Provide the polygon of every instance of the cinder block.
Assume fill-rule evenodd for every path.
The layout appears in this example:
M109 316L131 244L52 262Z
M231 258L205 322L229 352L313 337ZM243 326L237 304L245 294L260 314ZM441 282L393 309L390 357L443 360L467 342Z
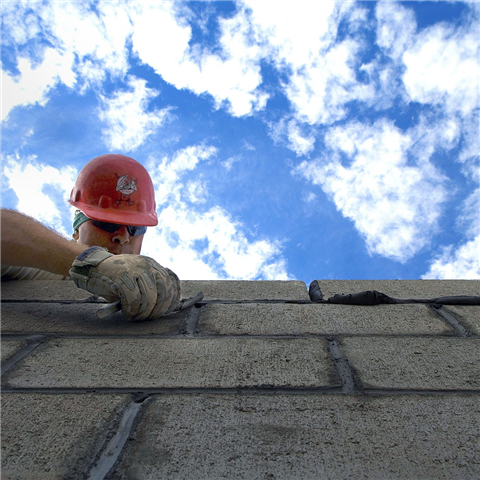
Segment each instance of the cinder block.
M340 385L327 351L325 341L320 338L272 339L238 338L219 339L179 338L175 339L104 338L100 339L92 338L56 339L40 346L7 373L4 380L6 385L17 387L127 387L140 388L205 387L270 386L327 387Z
M408 337L350 337L342 339L343 350L351 365L357 372L364 387L386 389L476 390L480 389L480 339L452 337L426 337L422 338Z
M103 444L110 429L116 427L119 413L130 398L126 395L56 394L16 394L2 392L2 480L25 479L50 479L85 478L84 474L89 464Z
M157 320L138 322L130 322L119 312L103 319L99 319L95 313L103 304L79 303L70 304L50 303L4 303L2 307L2 333L43 333L66 334L144 335L166 335L179 334L183 328L184 323L188 310L165 316Z
M70 280L23 280L21 281L14 281L2 282L1 295L3 300L8 300L21 301L25 300L32 301L74 301L90 300L96 298L91 293L79 288Z
M12 340L7 340L1 339L1 360L2 362L10 357L28 343L26 341Z
M320 334L326 335L341 334L388 334L392 335L411 334L450 334L454 330L425 305L382 305L370 307L320 304L258 304L237 304L233 305L213 304L202 307L200 321L196 330L201 334L244 335L261 335L265 334L276 335Z
M204 300L232 300L236 301L249 300L309 300L307 288L304 282L298 281L243 281L225 280L203 281L191 281L181 281L183 297L189 297L195 295L201 290L205 296Z
M450 305L444 306L442 308L451 312L458 321L470 330L473 335L480 335L480 306L465 306Z
M120 479L167 478L173 480L230 478L259 480L268 479L286 480L297 479L396 479L400 480L425 479L448 480L452 479L477 480L480 469L480 404L478 396L445 395L427 396L364 397L327 395L315 396L179 396L158 396L149 404L133 441L129 444L111 478Z
M325 300L336 294L346 294L357 293L368 290L376 290L391 297L405 299L409 298L420 299L429 299L444 296L465 295L480 296L480 280L314 280L319 286Z

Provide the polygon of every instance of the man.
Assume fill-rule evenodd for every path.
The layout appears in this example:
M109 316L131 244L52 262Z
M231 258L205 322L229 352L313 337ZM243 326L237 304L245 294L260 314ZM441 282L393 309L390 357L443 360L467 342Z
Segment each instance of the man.
M120 302L123 313L133 321L155 318L180 308L180 282L176 275L150 258L140 255L144 235L148 226L158 225L153 185L150 176L144 167L132 158L115 154L108 154L93 159L81 170L68 202L77 208L74 220L73 242L66 239L34 220L18 212L2 210L2 265L12 265L20 267L31 267L63 276L71 276L77 286L113 302Z

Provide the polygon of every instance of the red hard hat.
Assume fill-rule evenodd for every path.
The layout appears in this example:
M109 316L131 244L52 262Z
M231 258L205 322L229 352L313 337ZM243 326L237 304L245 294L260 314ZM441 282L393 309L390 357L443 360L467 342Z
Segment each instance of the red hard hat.
M154 226L158 224L154 190L152 181L146 169L137 161L129 157L118 154L107 154L95 158L86 164L80 172L68 202L80 210L88 217L96 220L127 225L146 226Z

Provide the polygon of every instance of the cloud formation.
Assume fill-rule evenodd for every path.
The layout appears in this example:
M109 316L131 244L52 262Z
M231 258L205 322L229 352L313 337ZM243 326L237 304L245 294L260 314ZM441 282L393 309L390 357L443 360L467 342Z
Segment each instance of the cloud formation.
M4 192L9 189L13 190L18 200L16 209L50 226L67 237L73 233L64 228L64 223L71 224L71 209L66 202L70 195L78 171L72 166L65 166L59 169L38 161L36 157L18 158L7 156L3 164L4 188Z
M270 279L285 280L290 278L279 242L264 239L258 240L248 238L241 223L232 218L228 212L218 206L208 208L202 207L208 188L201 179L184 181L184 177L195 170L199 162L205 161L216 154L216 149L210 146L191 146L177 152L172 158L165 157L161 159L150 158L148 166L155 188L159 219L159 227L150 230L144 241L145 253L158 259L163 264L171 268L183 279Z
M434 259L427 273L421 279L480 279L480 262L479 258L480 246L480 234L456 248L452 245L443 248L441 254Z
M105 143L109 150L128 152L134 150L144 143L148 137L156 132L168 119L171 115L168 107L159 111L155 110L149 111L149 101L157 96L159 92L146 86L147 81L134 77L129 77L127 90L118 90L108 98L101 94L102 105L99 117L106 125L102 132Z
M468 190L478 185L480 97L478 86L480 18L478 4L462 3L462 16L454 22L436 22L422 28L413 6L407 3L319 2L283 0L274 3L247 0L235 3L227 14L219 14L215 6L195 8L187 2L8 2L2 5L4 56L2 78L4 91L2 117L7 125L14 107L48 106L49 97L61 86L77 94L90 94L98 101L95 112L103 123L101 139L106 149L135 152L154 141L156 134L178 119L172 114L176 105L162 104L161 87L145 79L151 70L179 92L188 90L208 105L237 119L252 117L268 126L275 144L293 151L298 166L292 170L305 180L299 198L312 199L321 188L343 216L350 219L371 253L405 263L431 244L449 199L447 191L455 182L441 161L457 162ZM174 251L193 262L206 278L273 275L288 276L280 245L273 240L256 239L246 236L247 229L221 206L209 204L208 181L195 173L198 166L221 151L202 145L156 157L157 200L163 220L178 225L154 238L172 260ZM465 260L473 251L478 232L469 227L458 244L443 246L434 254L428 275L453 275L452 268L469 275L472 270ZM48 167L32 158L32 172L23 156L19 155L19 171L12 156L4 168L13 188L21 192L20 175L37 175L46 187L34 190L41 204L49 184L43 171ZM231 151L218 162L224 173L229 173L241 156ZM473 218L466 206L456 212L459 218ZM47 173L53 179L67 174L60 171ZM245 267L246 258L253 259L251 268ZM282 104L280 115L273 107ZM47 220L59 222L61 215ZM160 251L151 243L152 251Z
M310 162L304 161L295 170L324 190L331 198L340 212L354 222L356 228L365 239L369 251L404 263L411 258L427 244L436 226L441 210L441 204L446 199L445 178L428 161L412 162L409 153L416 143L411 135L403 133L390 122L379 121L370 126L355 122L330 129L326 136L325 141L328 150L322 157Z

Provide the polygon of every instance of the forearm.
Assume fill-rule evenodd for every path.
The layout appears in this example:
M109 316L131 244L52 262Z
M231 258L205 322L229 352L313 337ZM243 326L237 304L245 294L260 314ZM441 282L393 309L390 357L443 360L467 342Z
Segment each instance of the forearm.
M67 276L74 260L87 246L68 240L35 220L16 211L1 209L1 261L3 265L21 266L39 268L51 272Z

